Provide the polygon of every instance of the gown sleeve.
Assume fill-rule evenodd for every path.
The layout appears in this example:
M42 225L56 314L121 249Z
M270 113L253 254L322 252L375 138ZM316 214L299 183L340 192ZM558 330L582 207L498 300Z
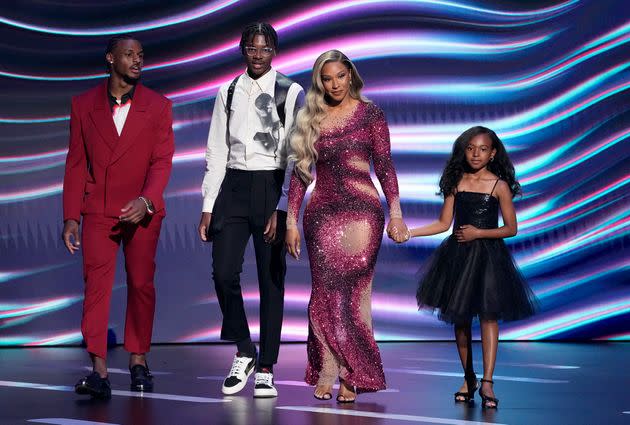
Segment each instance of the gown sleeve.
M380 183L388 205L390 218L402 218L402 214L400 205L399 188L394 166L391 156L391 150L389 130L383 111L379 108L372 105L372 117L370 120L372 139L372 156L376 175Z
M286 221L287 228L296 228L299 217L300 209L307 189L307 185L297 174L293 169L290 180L287 207L287 223Z

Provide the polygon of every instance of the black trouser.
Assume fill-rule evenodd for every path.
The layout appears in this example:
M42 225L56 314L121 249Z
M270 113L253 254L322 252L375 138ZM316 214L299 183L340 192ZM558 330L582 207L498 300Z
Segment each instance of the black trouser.
M277 362L280 340L283 315L284 285L286 266L284 239L286 228L286 212L278 211L277 221L276 242L272 245L264 241L263 234L267 221L275 209L280 196L284 174L284 170L266 171L244 171L228 169L213 211L213 220L217 219L220 224L213 237L213 277L217 294L223 317L221 340L240 341L250 337L249 328L243 303L240 281L245 249L250 236L252 236L255 252L260 294L260 350L259 363L265 365L272 365Z

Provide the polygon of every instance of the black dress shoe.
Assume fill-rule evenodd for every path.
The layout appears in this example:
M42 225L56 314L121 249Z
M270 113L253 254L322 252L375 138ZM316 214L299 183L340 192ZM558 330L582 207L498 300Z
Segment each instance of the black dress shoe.
M153 392L153 377L150 372L147 366L138 364L131 367L130 366L131 385L130 387L132 391L149 392Z
M75 393L83 395L89 395L95 398L103 399L107 399L111 398L111 386L108 378L103 378L96 372L93 373L79 380L75 386Z

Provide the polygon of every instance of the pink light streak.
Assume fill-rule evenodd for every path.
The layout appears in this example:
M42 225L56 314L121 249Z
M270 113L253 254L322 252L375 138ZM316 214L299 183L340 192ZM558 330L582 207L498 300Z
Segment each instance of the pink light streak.
M551 285L547 285L535 291L537 296L543 296L550 292L553 292L565 288L571 288L573 285L582 281L586 282L604 272L612 270L621 270L630 267L630 259L626 259L619 262L611 264L607 264L605 267L601 267L579 276L571 278L568 276L558 283L555 283Z
M374 313L390 316L394 314L409 315L418 316L418 310L414 296L404 297L399 295L379 294L375 293L372 298L372 309ZM310 298L310 291L293 291L285 291L285 303L295 304L306 307ZM244 301L251 302L255 302L259 300L259 291L243 291L243 297ZM213 303L218 303L216 296L211 296L200 301L200 304ZM310 282L306 285L310 286Z
M518 262L523 266L538 262L552 259L556 255L562 255L579 250L592 245L604 239L608 240L613 235L624 231L630 223L630 216L610 222L611 223L579 236L577 238L569 240L559 244L555 244L534 254L522 259Z
M97 35L143 31L187 22L216 12L239 1L232 0L219 3L214 2L191 11L163 19L143 24L138 24L120 27L106 28L91 30L50 28L22 23L4 18L0 18L3 23L31 30L69 35ZM297 15L288 17L273 24L277 31L283 31L320 18L331 19L345 16L344 10L371 5L380 5L389 6L392 2L385 0L364 0L339 2L314 8ZM522 12L515 12L486 9L448 1L426 0L403 0L398 2L413 5L420 5L446 7L511 18L535 17L552 13L562 13L564 9L577 1L571 0L551 7ZM146 71L189 63L209 58L237 48L239 40L235 39L216 47L181 58L161 62L154 65L145 67ZM66 76L20 74L0 71L0 75L16 78L25 78L39 80L59 81L93 79L105 77L106 73Z
M39 340L25 343L24 346L46 346L63 344L72 343L78 342L82 340L82 335L80 331L72 331L70 332L63 333L49 337Z
M535 323L510 329L504 333L503 338L508 339L531 340L558 333L566 329L570 329L595 319L607 317L627 311L630 306L630 298L626 298L607 304L601 304L575 311L559 314L539 320Z
M227 0L221 2L213 1L192 10L175 15L149 22L113 27L98 28L89 30L72 28L67 29L50 27L25 23L2 17L0 19L2 23L20 28L43 33L68 35L77 36L85 36L108 35L123 33L140 32L188 22L213 14L231 5L239 2L239 0Z
M0 195L0 204L33 199L50 196L61 193L62 189L62 184L55 184L39 188L1 194Z
M596 94L577 104L569 108L554 115L551 115L542 120L538 120L534 123L528 126L509 131L502 132L502 137L507 137L526 134L545 127L556 121L566 118L572 115L577 111L586 107L590 104L595 103L609 97L612 93L626 90L630 88L630 83L622 83L612 88Z
M310 70L316 58L325 51L333 48L341 50L355 59L363 57L379 56L396 54L400 55L409 54L414 55L420 52L424 54L432 52L441 54L447 52L465 54L475 54L482 52L486 54L501 53L533 46L546 40L549 36L541 36L524 39L509 43L496 43L492 44L455 42L449 41L445 38L441 40L439 35L428 33L417 33L409 35L405 35L398 32L389 32L376 35L366 34L342 38L336 38L314 44L289 53L283 53L281 57L274 61L274 67L284 73L293 74ZM168 94L168 98L175 99L197 95L213 96L221 85L231 80L238 72L233 72L226 75L216 78L209 82L184 90Z
M0 309L0 318L9 318L29 315L33 314L44 313L64 308L83 298L80 297L61 297L39 302L13 309L5 310L4 311Z

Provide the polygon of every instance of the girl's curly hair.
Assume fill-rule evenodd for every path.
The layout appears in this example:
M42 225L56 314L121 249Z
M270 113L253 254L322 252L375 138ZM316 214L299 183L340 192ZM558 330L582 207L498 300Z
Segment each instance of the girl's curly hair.
M508 184L513 196L521 193L521 187L515 176L515 169L502 142L493 130L480 126L475 126L463 132L455 141L451 155L447 162L439 182L440 189L439 194L445 197L450 195L454 195L457 187L464 173L472 171L466 160L465 152L471 140L475 137L481 134L487 134L492 143L492 148L497 150L493 161L488 163L487 169Z

